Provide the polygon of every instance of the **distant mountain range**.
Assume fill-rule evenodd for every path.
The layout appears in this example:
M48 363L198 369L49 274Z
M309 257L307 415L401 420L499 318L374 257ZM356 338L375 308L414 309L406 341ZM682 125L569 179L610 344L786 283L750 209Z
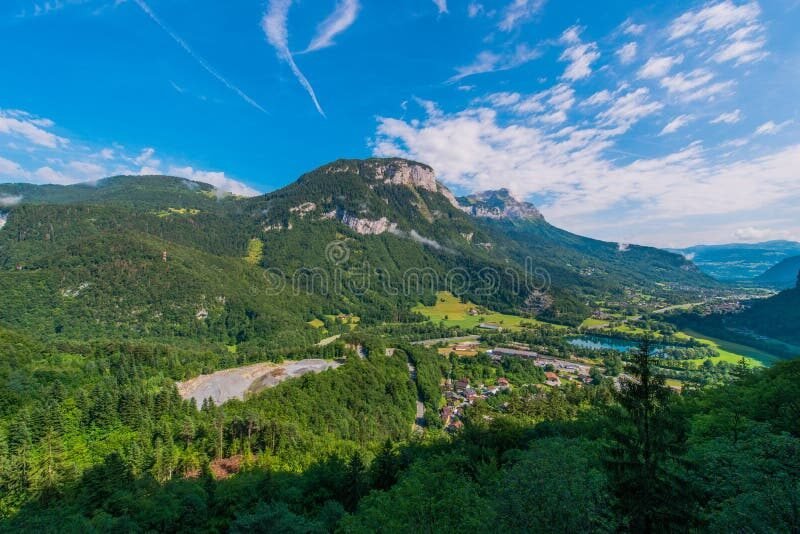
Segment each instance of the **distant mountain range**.
M755 279L780 262L790 257L800 255L800 243L789 241L776 240L762 243L746 244L746 243L715 245L700 245L682 249L667 249L672 252L679 253L696 264L701 271L718 280L725 281L746 281Z
M0 321L49 335L136 337L186 336L241 343L252 341L301 345L313 342L320 333L307 322L336 313L355 313L365 321L395 321L410 317L411 307L434 288L406 288L409 272L417 285L433 278L438 289L448 282L467 298L496 309L526 313L555 322L578 324L591 312L589 304L603 298L623 300L629 290L680 299L681 293L717 285L682 256L654 248L603 242L575 235L549 225L533 205L515 200L505 189L458 199L436 179L430 166L401 159L338 160L302 176L298 181L272 193L251 198L222 195L211 186L170 176L114 177L93 183L68 186L0 185L0 198L13 199L0 207L6 224L0 230ZM291 291L297 279L313 285L321 279L341 287L313 287L311 291ZM520 282L534 268L536 287ZM365 268L371 285L363 287ZM276 295L275 287L288 287Z

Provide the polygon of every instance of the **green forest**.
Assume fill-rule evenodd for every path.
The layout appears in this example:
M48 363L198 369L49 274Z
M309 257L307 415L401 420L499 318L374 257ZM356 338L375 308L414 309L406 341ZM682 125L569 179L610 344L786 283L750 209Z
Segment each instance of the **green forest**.
M375 161L343 160L313 171L286 188L252 199L217 195L211 186L165 177L116 177L91 186L0 186L0 191L27 199L9 210L0 245L0 532L453 532L469 530L524 532L797 532L800 523L800 361L783 361L767 369L710 360L717 352L698 341L677 336L678 327L650 314L658 306L678 305L717 294L721 287L678 255L642 246L627 249L561 231L540 219L481 219L467 215L441 193L376 180ZM178 382L254 364L317 358L336 361L338 368L303 375L219 404L182 397ZM572 346L567 338L599 307L627 317L625 339L643 344L636 352L593 352ZM468 315L486 310L514 315L516 325L448 326L414 310L435 305L440 291L451 291ZM791 313L798 288L753 304L744 314L717 325L724 331L737 320L767 330L796 331ZM395 223L394 231L367 235L345 222L355 216ZM548 355L548 363L511 355L492 356L487 347L519 346ZM531 257L550 285L533 290L521 283ZM570 379L563 363L580 359L590 371ZM457 352L463 340L482 346L472 356ZM452 272L461 276L458 291L447 284ZM684 316L671 322L714 319Z
M50 346L2 329L0 468L2 530L52 532L160 531L245 532L453 532L469 528L522 532L609 531L761 531L788 532L798 529L800 453L800 361L786 362L758 372L741 365L732 383L677 395L651 372L652 357L641 349L626 365L627 380L618 392L606 379L589 388L517 388L503 400L506 410L482 401L468 410L463 430L454 436L431 427L423 436L410 433L417 395L436 408L439 381L451 365L432 350L408 345L387 356L381 339L361 339L368 356L361 360L343 345L331 350L348 362L340 369L283 383L254 397L217 406L180 400L172 379L196 372L197 365L217 363L213 351L203 355L162 345L105 342ZM543 378L535 372L509 368L507 374L535 384ZM486 370L477 361L459 372L478 379ZM407 359L417 364L417 381L408 380ZM225 476L225 468L235 468L236 476Z

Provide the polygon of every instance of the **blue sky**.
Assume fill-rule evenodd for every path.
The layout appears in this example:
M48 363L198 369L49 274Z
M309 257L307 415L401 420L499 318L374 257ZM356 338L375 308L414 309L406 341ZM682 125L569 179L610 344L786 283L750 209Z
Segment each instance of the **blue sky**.
M359 0L269 0L225 2L205 0L5 0L0 11L0 182L72 183L120 173L169 173L204 181L243 195L269 191L291 182L303 172L336 158L396 155L427 161L456 193L502 187L536 203L551 222L573 231L609 240L666 246L800 237L800 10L800 0L655 2L410 0L387 2Z

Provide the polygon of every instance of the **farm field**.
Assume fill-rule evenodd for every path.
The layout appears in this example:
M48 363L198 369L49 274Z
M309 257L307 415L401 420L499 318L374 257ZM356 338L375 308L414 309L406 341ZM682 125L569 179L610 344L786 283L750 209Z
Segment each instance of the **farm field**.
M757 349L736 343L706 336L698 332L691 330L684 330L682 333L688 337L693 337L705 344L714 348L718 351L719 356L710 359L715 363L718 361L724 361L730 363L736 363L744 356L749 365L754 366L767 366L779 360L776 356ZM703 360L693 360L697 363L703 363Z
M471 303L463 303L450 292L438 292L436 305L429 307L421 304L414 307L413 311L423 314L434 323L442 322L449 327L460 327L466 329L474 328L483 323L495 323L505 329L516 330L520 329L523 323L544 325L548 324L534 319L494 312L482 313L475 315L470 315L469 311L477 306Z

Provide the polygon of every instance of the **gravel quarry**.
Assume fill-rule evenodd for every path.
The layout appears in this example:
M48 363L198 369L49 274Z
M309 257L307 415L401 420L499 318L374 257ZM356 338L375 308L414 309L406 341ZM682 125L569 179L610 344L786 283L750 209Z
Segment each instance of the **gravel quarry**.
M243 400L247 394L254 394L274 386L287 379L296 378L308 373L317 373L330 369L335 369L343 364L339 362L320 359L307 359L298 361L287 361L279 364L273 363L260 363L237 368L223 370L207 375L202 375L186 381L177 383L179 394L185 400L193 398L199 407L205 399L210 398L217 406L233 398Z

